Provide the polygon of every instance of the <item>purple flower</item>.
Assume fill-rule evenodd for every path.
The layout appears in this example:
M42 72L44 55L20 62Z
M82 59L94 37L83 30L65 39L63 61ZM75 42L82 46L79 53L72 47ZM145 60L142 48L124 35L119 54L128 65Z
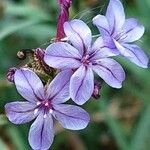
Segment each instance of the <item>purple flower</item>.
M144 28L137 20L133 18L125 19L124 9L120 1L118 0L110 0L109 5L106 12L106 16L100 15L96 15L98 16L94 17L93 22L97 27L99 30L101 34L102 38L101 37L97 39L97 43L102 42L104 47L105 46L109 47L115 55L116 55L120 54L128 59L132 62L141 67L146 68L147 68L148 64L148 58L141 48L134 44L131 43L141 38L144 33ZM101 46L103 45L99 45L99 49ZM103 38L103 42L102 40Z
M86 127L89 121L89 117L88 113L81 108L76 106L65 104L61 104L65 102L69 99L69 83L71 71L63 71L57 75L53 81L47 87L44 87L41 81L37 75L33 72L27 69L20 69L15 72L14 80L16 87L18 91L27 101L21 102L13 102L6 104L5 108L7 116L12 123L17 124L21 124L26 123L36 118L35 122L31 126L29 133L29 142L33 150L48 150L51 145L53 141L54 135L53 123L52 116L66 129L78 130L82 129Z
M89 28L83 21L75 19L76 20L74 20L70 22L66 22L64 25L64 30L67 37L71 43L72 44L70 44L63 42L57 42L50 45L46 50L44 59L47 64L52 67L60 69L70 69L74 70L74 74L71 76L70 83L70 95L74 102L75 102L80 105L81 105L87 101L91 96L93 92L94 88L94 76L93 71L99 75L106 83L113 87L117 88L121 88L122 81L125 79L125 74L121 66L114 60L110 58L106 58L113 54L111 52L107 51L108 49L107 48L101 49L102 50L97 49L97 44L99 45L100 43L94 43L92 47L92 38L91 31Z

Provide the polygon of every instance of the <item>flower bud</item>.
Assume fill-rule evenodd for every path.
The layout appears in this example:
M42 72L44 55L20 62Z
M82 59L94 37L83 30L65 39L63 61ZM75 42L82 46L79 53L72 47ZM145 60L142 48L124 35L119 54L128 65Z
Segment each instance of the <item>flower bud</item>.
M38 48L35 50L35 54L38 59L43 61L45 52L44 49Z
M17 52L17 58L21 60L25 60L28 54L29 55L33 55L34 51L31 49L23 49Z
M101 83L97 81L95 81L94 84L94 88L92 96L93 98L98 99L100 98L100 94L99 94L101 87Z
M60 41L61 39L65 37L64 28L63 26L66 21L68 21L69 17L69 9L71 5L72 1L73 0L58 0L58 1L60 8L60 14L58 19L57 30L56 37L56 41Z
M17 59L18 57L21 61L22 60L26 59L26 54L22 51L18 51L17 54Z
M7 73L6 77L9 82L14 82L14 75L17 69L18 68L12 67L14 68L10 68Z

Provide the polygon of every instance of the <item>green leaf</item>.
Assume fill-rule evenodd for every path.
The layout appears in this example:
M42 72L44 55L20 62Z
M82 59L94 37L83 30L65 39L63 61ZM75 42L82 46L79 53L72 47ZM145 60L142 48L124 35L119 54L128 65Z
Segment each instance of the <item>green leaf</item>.
M14 144L17 150L27 150L28 148L28 144L27 146L25 140L24 142L24 137L22 137L22 135L19 129L18 127L18 129L15 127L11 127L7 128L7 133L11 139L13 144Z
M15 23L11 23L8 25L7 25L4 27L3 28L0 32L0 41L7 37L8 36L16 32L17 31L25 28L32 25L37 24L41 21L37 20L24 20L22 21L16 21Z
M0 149L3 150L8 150L8 147L4 144L2 140L0 138Z
M7 117L6 119L6 115L0 115L0 126L6 125L8 122Z
M28 30L20 30L16 33L23 37L29 37L35 39L39 42L41 43L42 42L46 40L47 40L51 41L49 40L55 36L56 27L55 29L54 25L40 24L36 24L38 25L35 25L28 27Z
M138 125L137 124L136 133L134 135L131 145L132 150L143 150L145 149L146 141L149 136L150 132L150 117L149 119L150 113L150 104L149 104L141 116L141 118Z
M103 99L100 104L100 108L104 114L105 121L111 131L111 132L113 135L117 143L120 148L120 150L130 150L129 145L129 143L128 143L126 138L123 133L121 125L110 113L108 110L106 102L106 99Z
M31 19L38 20L36 19L40 20L43 19L45 20L49 20L50 21L51 19L48 13L44 12L44 9L43 9L36 7L32 6L34 5L24 4L13 4L9 2L10 3L6 3L6 5L5 14L9 16L12 15L24 17L27 17Z

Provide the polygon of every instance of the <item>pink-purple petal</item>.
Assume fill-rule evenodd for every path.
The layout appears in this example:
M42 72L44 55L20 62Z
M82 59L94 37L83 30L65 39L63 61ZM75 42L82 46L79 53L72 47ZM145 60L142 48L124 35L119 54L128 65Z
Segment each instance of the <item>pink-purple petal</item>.
M51 115L47 115L46 119L45 117L44 119L43 114L42 112L36 119L33 124L32 124L30 128L29 135L28 139L30 144L32 148L32 149L37 150L48 150L53 142L54 136L53 121Z
M125 43L126 42L133 42L140 39L143 35L144 33L144 26L139 23L139 21L133 18L129 18L131 19L126 19L125 24L123 26L123 31L125 35L126 36L124 36L119 40Z
M81 56L77 49L70 45L70 44L63 42L58 42L54 43L47 47L44 58L44 61L51 67L52 67L56 68L61 69L78 68L80 66L80 62Z
M63 71L62 71L53 79L48 87L47 92L47 99L49 99L53 102L52 103L56 104L65 102L70 99L69 90L70 78L73 73L73 71L71 70L65 70Z
M97 64L93 65L93 71L94 71L109 85L115 88L121 88L122 86L122 82L123 82L125 78L125 74L123 69L119 63L118 63L114 60L110 58L102 58L104 59L99 59L99 61L97 61Z
M28 122L34 119L37 116L34 113L34 111L35 107L37 106L29 102L17 102L19 101L15 102L7 103L5 106L5 111L7 116L9 120L10 121L15 124L23 124Z
M77 70L76 70L74 74L72 76L70 82L70 95L73 101L79 105L85 104L84 103L88 100L89 100L92 94L94 87L94 77L92 69L89 67L82 66Z
M122 27L125 21L125 17L124 10L122 3L121 4L120 0L110 0L106 13L106 16L108 20L110 27L111 32L112 34L120 30Z
M148 67L148 62L149 60L147 56L141 48L136 45L130 44L122 44L122 45L117 42L114 43L116 43L116 47L118 48L121 53L121 55L122 55L128 59L132 62L139 66L139 67L146 68Z
M86 111L79 107L71 105L65 104L59 104L61 105L56 105L54 106L55 110L54 112L54 116L64 128L74 130L80 130L86 128L90 120L89 114Z
M34 103L42 99L44 99L44 88L42 83L39 77L32 71L26 68L21 68L23 69L18 69L15 73L14 79L16 87L21 96L27 100Z
M69 40L73 45L74 47L78 49L81 55L83 55L83 53L91 48L91 46L92 36L90 28L82 21L78 19L75 19L69 22L64 23L64 31L66 35L69 39Z

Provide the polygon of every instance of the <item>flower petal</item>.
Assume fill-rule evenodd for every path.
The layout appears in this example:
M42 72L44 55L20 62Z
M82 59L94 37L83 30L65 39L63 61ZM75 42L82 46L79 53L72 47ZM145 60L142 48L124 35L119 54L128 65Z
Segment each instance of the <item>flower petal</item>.
M44 99L44 88L42 83L39 77L32 71L26 68L21 68L23 69L18 69L15 73L14 79L16 87L18 91L21 95L23 97L27 100L34 103L37 101Z
M109 58L105 58L103 59L99 59L99 60L96 65L93 65L93 69L107 84L115 88L120 88L122 87L122 83L125 78L125 74L123 69L120 64L115 61L115 60Z
M92 69L89 67L81 66L72 76L70 82L70 95L73 101L79 105L81 105L85 103L88 99L90 99L91 96L94 88L94 78Z
M92 19L94 25L96 25L100 32L101 32L102 36L106 34L110 34L109 35L111 34L110 29L110 27L108 21L106 17L102 15L98 15L94 17L93 20Z
M103 37L98 37L100 38L97 38L93 45L92 50L93 52L91 60L96 60L97 59L104 58L108 57L115 56L119 55L120 53L116 48L115 46L115 48L111 48L106 45L105 44L102 38Z
M59 105L55 105L54 107L55 111L54 112L54 116L64 128L74 130L80 130L86 128L90 120L89 114L86 111L79 107L71 105L65 104L61 104Z
M79 68L78 67L80 66L80 62L81 56L77 49L74 48L74 47L67 43L61 42L56 42L58 43L54 43L47 47L44 58L44 60L49 66L60 69Z
M8 118L12 123L17 124L23 124L28 122L34 119L37 116L34 114L34 110L36 106L36 105L33 104L28 102L12 102L7 104L6 103L5 108L6 114Z
M45 118L44 118L42 113L41 113L34 122L31 126L29 133L29 135L28 139L30 144L32 148L32 149L37 150L45 150L49 149L49 148L51 145L53 141L54 137L53 121L51 115L49 115Z
M106 13L106 16L108 20L110 27L111 32L112 34L120 30L122 27L125 21L125 17L124 10L122 3L118 0L110 0Z
M137 20L133 18L129 18L131 19L126 19L125 24L123 26L123 31L125 32L125 36L121 37L124 39L120 39L120 41L125 42L133 42L139 39L143 36L144 32L144 26L139 23L138 20Z
M146 68L148 67L148 63L149 59L148 58L144 52L145 51L141 50L141 48L136 45L128 44L122 44L122 45L117 42L114 43L116 43L116 47L118 48L122 55L128 59L132 62L139 66L139 67Z
M47 94L47 99L51 99L53 104L54 103L56 103L54 104L66 102L70 98L69 91L70 78L73 73L73 71L71 70L65 70L61 72L53 79L48 87L47 91L48 95Z
M97 16L93 18L93 24L96 25L100 32L103 40L104 45L110 48L114 48L114 44L111 36L110 25L109 27L108 21L106 17L102 15L97 15ZM96 41L97 42L93 45L97 44L98 45L99 40L100 40L99 37ZM102 45L99 45L99 46L100 47ZM103 44L101 43L99 43L99 44Z
M82 21L77 19L75 19L69 22L64 23L64 31L66 35L69 39L75 48L76 47L79 51L82 56L84 52L91 48L92 35L91 32L90 28Z

